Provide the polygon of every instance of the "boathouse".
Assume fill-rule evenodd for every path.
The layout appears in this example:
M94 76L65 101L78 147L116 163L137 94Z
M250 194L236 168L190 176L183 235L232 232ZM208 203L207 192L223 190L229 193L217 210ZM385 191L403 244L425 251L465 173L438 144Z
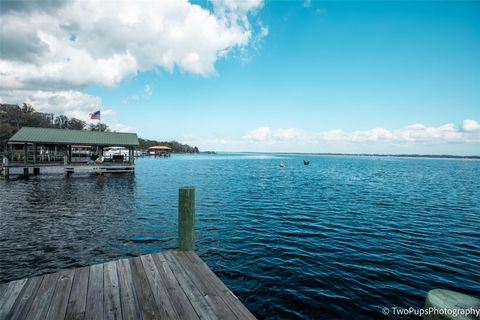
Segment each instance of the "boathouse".
M169 156L172 150L170 147L166 146L152 146L148 148L148 155L161 156Z
M28 175L28 169L33 167L33 173L38 175L41 167L50 166L64 166L66 174L82 171L92 171L100 173L113 172L134 172L134 147L139 145L137 133L128 133L106 132L79 130L71 130L48 128L23 127L13 136L9 139L3 165L7 170L4 174L8 174L8 168L17 167L24 167L24 174ZM120 147L126 151L114 157L105 157L103 148Z

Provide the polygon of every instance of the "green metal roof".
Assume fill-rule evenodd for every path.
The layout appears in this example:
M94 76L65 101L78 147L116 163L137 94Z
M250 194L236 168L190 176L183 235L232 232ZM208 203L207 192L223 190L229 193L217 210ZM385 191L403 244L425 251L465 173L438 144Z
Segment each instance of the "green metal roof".
M138 138L136 133L99 132L97 131L75 130L70 130L45 128L22 127L8 142L14 142L54 144L63 144L68 145L72 144L85 145L116 146L138 146L139 144Z

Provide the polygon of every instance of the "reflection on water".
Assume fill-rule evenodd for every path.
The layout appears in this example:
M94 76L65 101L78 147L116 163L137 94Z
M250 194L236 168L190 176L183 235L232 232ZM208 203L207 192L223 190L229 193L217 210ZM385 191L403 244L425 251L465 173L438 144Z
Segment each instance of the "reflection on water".
M60 175L45 175L27 180L0 181L0 282L114 259L174 248L176 241L178 188L183 185L195 185L197 194L197 252L259 318L360 319L379 318L382 306L422 307L426 291L434 287L449 288L480 296L480 262L479 243L480 221L480 161L310 156L311 166L303 166L304 155L225 155L174 156L170 159L148 158L138 160L136 175L81 176L67 179Z

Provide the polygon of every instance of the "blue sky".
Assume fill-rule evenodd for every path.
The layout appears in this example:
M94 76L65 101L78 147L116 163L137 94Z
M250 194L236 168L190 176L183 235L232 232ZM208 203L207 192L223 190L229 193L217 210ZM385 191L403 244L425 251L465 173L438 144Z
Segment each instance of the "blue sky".
M141 137L164 140L173 139L196 145L202 150L233 151L336 152L433 153L480 154L480 2L467 1L441 2L428 1L416 2L371 1L367 2L277 1L264 2L252 0L251 7L237 8L227 1L197 2L203 10L222 21L230 18L238 26L235 40L209 51L217 42L198 50L201 61L203 52L207 56L202 66L185 64L180 58L169 65L156 57L141 67L139 62L145 53L136 54L137 65L119 75L113 72L108 81L96 75L82 83L73 83L62 91L75 90L87 100L83 106L72 106L72 110L52 108L54 112L76 115L98 105L105 113L104 121L117 130L137 131ZM88 36L74 30L69 36L79 43ZM38 104L46 111L49 107L37 95ZM138 37L142 36L142 28L137 26ZM189 9L196 7L189 4L183 7ZM34 95L28 98L35 105ZM100 62L97 58L89 68Z

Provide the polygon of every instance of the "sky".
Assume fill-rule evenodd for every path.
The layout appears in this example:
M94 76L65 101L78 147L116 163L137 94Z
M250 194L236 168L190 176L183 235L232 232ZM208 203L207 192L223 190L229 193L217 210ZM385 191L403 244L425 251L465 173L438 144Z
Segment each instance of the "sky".
M90 112L101 110L103 122L118 132L136 132L145 139L175 140L197 146L204 151L401 153L480 155L480 1L331 1L264 1L260 0L164 1L102 1L78 0L10 1L0 0L0 103L29 103L38 110L87 120Z

